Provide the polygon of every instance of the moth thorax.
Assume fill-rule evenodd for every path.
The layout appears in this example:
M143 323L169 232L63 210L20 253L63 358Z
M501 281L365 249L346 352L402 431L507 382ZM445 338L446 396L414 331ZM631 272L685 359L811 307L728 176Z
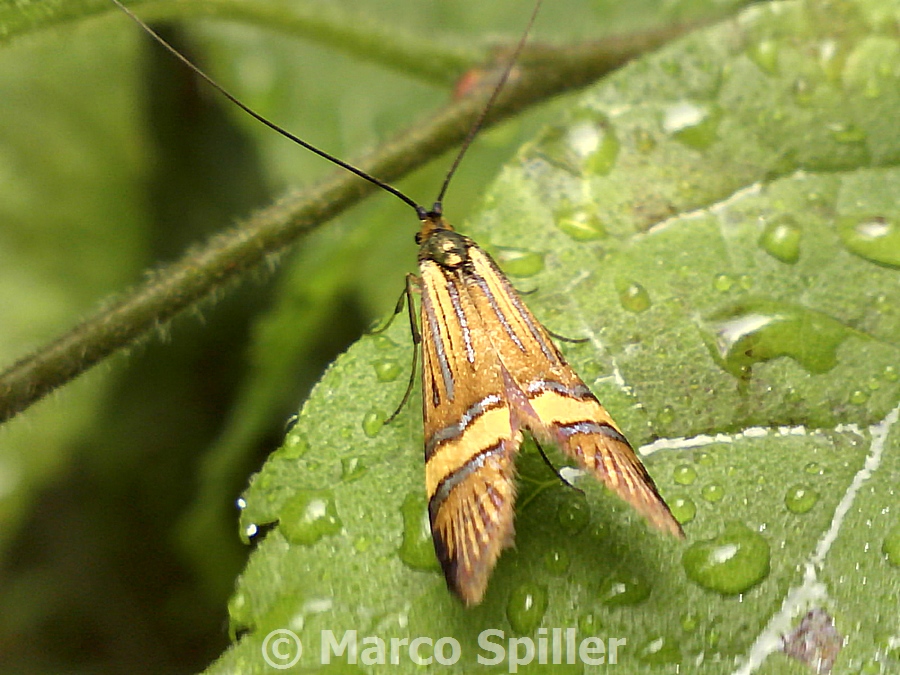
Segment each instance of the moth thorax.
M452 230L433 230L422 244L420 251L420 258L430 259L446 269L455 269L465 264L469 260L467 239Z

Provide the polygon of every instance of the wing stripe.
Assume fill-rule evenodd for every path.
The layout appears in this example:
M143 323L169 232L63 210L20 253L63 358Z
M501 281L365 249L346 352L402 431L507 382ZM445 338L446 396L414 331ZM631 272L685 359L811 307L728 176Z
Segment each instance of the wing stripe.
M590 399L595 399L594 395L587 386L580 382L574 386L570 387L556 381L543 379L532 381L525 389L526 393L530 396L534 394L540 394L549 391L559 394L568 398L579 400Z
M469 274L485 295L510 337L522 352L526 351L521 338L516 334L497 300L498 296L509 307L517 313L519 320L538 344L544 356L555 366L561 363L557 350L546 338L544 330L536 321L490 256L479 248L472 248L469 254L476 268L483 267L490 273L490 277L474 270ZM492 284L497 287L497 293L491 289Z
M452 401L454 397L454 383L445 349L443 337L440 330L440 324L429 292L429 288L437 288L432 284L426 283L422 295L422 307L431 333L430 337L439 363L441 374L448 399ZM434 388L433 395L434 406L437 407L440 403L438 390ZM426 272L432 272L423 267L423 276L427 282Z
M545 339L543 329L536 324L531 313L524 306L518 296L510 293L508 297L510 301L519 313L524 323L526 324L534 339L538 342L545 357L555 365L558 365L560 362L556 348Z
M461 285L461 280L453 279L449 278L449 273L444 273L448 278L447 288L451 304L458 321L459 328L462 334L465 347L467 360L471 363L475 363L475 352L472 343L470 331L465 314L460 302L458 285Z
M435 449L425 466L426 476L426 489L429 497L434 494L440 483L462 467L474 457L501 441L510 440L514 437L507 405L504 400L500 405L496 404L471 421L465 433L457 438L446 440Z
M438 447L446 441L456 439L462 436L470 424L478 420L485 412L504 405L504 400L500 395L490 394L470 407L460 418L458 422L447 426L437 431L426 441L425 450L425 456L426 462L431 458Z
M566 438L579 434L599 434L631 447L626 438L616 429L612 425L605 423L600 423L590 420L586 420L578 422L572 422L553 426L553 429Z
M506 316L500 307L488 283L484 278L473 271L471 271L468 276L479 286L490 304L492 309L498 320L510 338L523 353L525 348L519 337L512 328Z
M480 451L457 469L447 474L438 484L429 501L429 510L430 515L433 521L442 505L455 487L464 481L474 472L481 468L489 457L503 451L503 439L497 443Z

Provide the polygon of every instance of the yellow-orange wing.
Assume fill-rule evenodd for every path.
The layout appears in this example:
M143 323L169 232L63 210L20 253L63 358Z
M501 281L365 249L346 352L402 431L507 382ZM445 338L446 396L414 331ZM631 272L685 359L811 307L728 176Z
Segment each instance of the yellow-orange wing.
M514 535L515 459L525 428L540 439L552 441L658 527L681 537L683 533L637 456L606 411L563 358L544 329L527 308L491 258L470 239L456 233L441 219L423 222L419 257L422 297L420 318L423 355L423 405L425 436L426 485L435 550L450 588L469 605L481 602L491 572L502 549L512 544Z
M420 311L423 355L423 406L425 435L426 485L432 534L437 555L450 588L468 605L480 603L491 572L502 549L512 544L514 533L514 456L523 438L511 422L509 404L505 396L501 364L466 290L461 269L447 268L432 259L420 260L422 298Z
M513 416L540 440L555 442L566 453L660 529L680 537L684 534L633 449L605 409L560 354L544 328L534 317L489 255L470 241L468 255L471 265L465 279L470 299L487 328L492 347L513 384L506 387L507 400L513 408Z

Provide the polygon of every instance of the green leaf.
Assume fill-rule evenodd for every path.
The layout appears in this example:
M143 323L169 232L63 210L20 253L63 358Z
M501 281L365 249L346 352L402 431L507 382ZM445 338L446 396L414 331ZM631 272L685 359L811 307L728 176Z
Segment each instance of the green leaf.
M243 496L242 529L259 540L230 605L232 630L242 636L209 672L265 672L262 650L272 630L291 629L305 644L300 667L320 668L322 631L357 630L362 658L366 635L389 639L451 636L461 644L458 671L475 669L481 631L503 630L504 639L550 636L553 628L574 629L579 641L591 636L625 639L617 654L622 673L659 672L661 663L706 673L806 671L777 649L810 608L826 610L847 642L837 658L836 671L896 665L898 571L887 559L898 527L893 494L900 456L896 439L900 306L894 250L898 225L900 81L892 19L900 4L845 2L755 5L737 19L703 30L627 67L584 96L509 165L463 230L500 259L516 262L518 288L536 290L527 303L551 330L590 342L563 346L571 362L646 456L648 468L686 526L685 544L659 537L591 479L578 480L585 497L559 484L527 444L521 456L516 548L503 553L482 606L465 610L449 592L425 552L421 421L416 397L391 425L380 425L403 395L412 344L400 320L384 335L363 338L331 366L301 411L298 422ZM346 653L331 667L340 672L381 672L378 666L348 666ZM396 672L419 671L404 647Z

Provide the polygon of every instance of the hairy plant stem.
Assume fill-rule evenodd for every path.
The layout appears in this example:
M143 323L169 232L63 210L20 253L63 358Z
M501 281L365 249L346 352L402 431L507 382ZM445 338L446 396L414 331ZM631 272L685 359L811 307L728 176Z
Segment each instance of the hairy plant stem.
M18 361L0 375L0 422L8 420L51 392L118 351L154 334L160 326L211 296L219 296L254 269L282 253L302 235L322 225L375 190L374 186L344 171L302 191L288 195L249 217L246 221L211 238L208 242L187 252L181 260L161 270L152 272L144 283L120 297L102 302L102 309L55 340ZM684 29L670 29L569 47L531 46L523 53L518 69L485 121L487 127L560 93L585 86L630 59L675 37ZM484 104L486 94L483 90L442 107L436 115L413 126L354 164L381 179L391 183L461 142Z

